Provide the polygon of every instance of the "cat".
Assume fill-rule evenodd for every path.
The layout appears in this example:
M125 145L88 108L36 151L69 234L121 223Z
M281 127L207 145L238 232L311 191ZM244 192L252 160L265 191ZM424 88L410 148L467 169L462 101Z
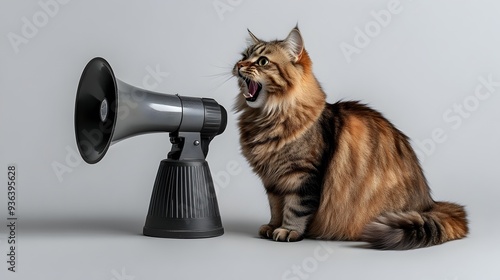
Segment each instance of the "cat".
M262 41L249 31L249 45L231 72L237 78L240 91L235 104L235 111L239 114L238 123L242 153L264 185L270 205L271 220L259 228L259 236L277 241L298 241L304 238L359 241L366 241L371 248L397 250L421 248L465 237L468 233L468 223L464 207L454 203L434 201L419 161L406 136L378 112L357 101L348 101L332 104L326 103L326 96L312 72L312 62L307 52L299 29L295 26L284 40Z

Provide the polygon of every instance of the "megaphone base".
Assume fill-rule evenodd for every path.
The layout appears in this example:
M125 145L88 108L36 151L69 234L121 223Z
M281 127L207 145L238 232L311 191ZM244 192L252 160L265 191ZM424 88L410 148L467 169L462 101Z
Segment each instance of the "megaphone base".
M148 213L143 231L143 235L155 237L188 239L193 238L204 238L220 236L224 233L219 211L215 190L208 164L205 160L180 160L166 159L161 161L153 189Z
M213 222L206 219L181 219L177 220L171 219L156 219L149 217L146 223L149 226L144 226L143 233L145 236L165 238L190 239L215 237L223 235L224 231L223 227L215 225L221 220L216 218ZM192 230L187 229L183 230L178 230L162 228L161 227L166 225L170 228L183 228L190 227L194 229ZM196 228L200 229L205 228L205 230L194 230ZM158 227L151 226L155 224L160 225Z

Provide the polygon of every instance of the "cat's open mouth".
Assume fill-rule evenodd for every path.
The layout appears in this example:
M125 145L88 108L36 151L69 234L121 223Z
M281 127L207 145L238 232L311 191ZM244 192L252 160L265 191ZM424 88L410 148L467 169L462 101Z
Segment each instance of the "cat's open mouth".
M244 79L247 85L248 91L248 92L243 94L247 101L252 102L253 102L257 99L260 92L262 88L262 85L259 83L249 79Z

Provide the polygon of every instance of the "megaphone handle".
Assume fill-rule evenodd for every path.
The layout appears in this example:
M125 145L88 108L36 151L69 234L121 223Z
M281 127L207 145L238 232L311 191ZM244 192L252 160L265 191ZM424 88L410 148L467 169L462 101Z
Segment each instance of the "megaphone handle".
M181 160L205 159L206 155L203 150L203 146L208 148L208 145L203 145L201 141L205 142L207 140L201 138L201 133L197 132L175 132L170 134L170 140L172 144L172 148L168 155L168 159Z

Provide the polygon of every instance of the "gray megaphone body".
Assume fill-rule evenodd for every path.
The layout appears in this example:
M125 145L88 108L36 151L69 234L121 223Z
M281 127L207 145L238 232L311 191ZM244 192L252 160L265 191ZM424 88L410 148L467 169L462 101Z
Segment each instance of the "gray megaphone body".
M172 145L172 149L167 158L161 162L154 185L149 208L143 232L147 236L182 238L198 238L218 236L224 234L212 178L206 158L210 141L225 130L227 122L227 111L213 99L189 97L159 93L134 87L117 79L107 61L98 57L89 62L82 73L78 87L75 105L75 131L78 150L85 161L90 164L96 163L102 159L111 145L121 140L137 135L156 132L169 132Z

